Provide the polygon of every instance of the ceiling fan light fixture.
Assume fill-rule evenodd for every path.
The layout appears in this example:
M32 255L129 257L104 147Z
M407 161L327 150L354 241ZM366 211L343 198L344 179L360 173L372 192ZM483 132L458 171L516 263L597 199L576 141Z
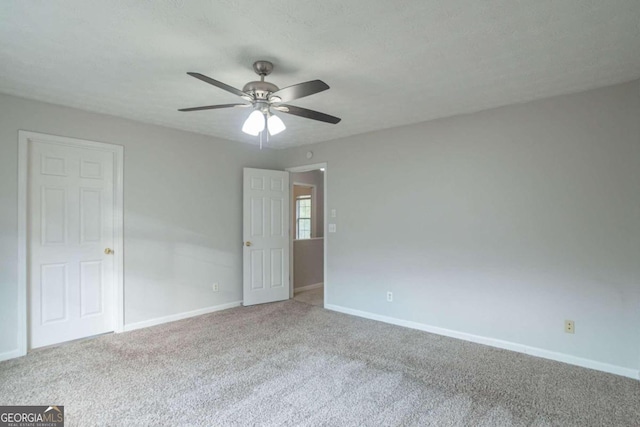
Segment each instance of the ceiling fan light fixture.
M286 127L283 121L278 117L274 115L270 115L267 121L267 125L270 135L275 135L285 130L287 128Z
M284 123L279 117L270 114L272 110L304 118L332 124L340 123L341 119L324 113L284 103L319 93L329 89L328 85L320 80L313 80L282 88L264 79L273 71L273 65L270 61L260 60L253 64L254 71L260 76L260 80L250 81L241 90L196 72L187 72L190 76L242 98L247 103L221 104L179 109L178 111L187 112L233 108L252 108L252 111L243 123L242 130L246 134L254 136L260 136L260 147L264 136L268 143L270 135L276 135L287 129Z
M260 111L254 110L249 116L244 123L242 130L243 132L253 136L256 136L265 129L265 118L264 114Z

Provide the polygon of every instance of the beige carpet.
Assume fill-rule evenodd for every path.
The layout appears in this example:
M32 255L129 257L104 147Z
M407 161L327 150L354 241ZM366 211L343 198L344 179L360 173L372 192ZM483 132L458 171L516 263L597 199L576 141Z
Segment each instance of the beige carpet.
M320 288L313 289L295 294L294 299L297 301L309 304L320 307L324 307L324 287L318 287Z
M127 333L106 336L37 351L19 359L0 363L0 404L65 404L68 426L161 426L201 425L205 426L296 425L367 426L405 425L422 426L640 426L640 382L608 374L332 312L293 300L279 303L230 310Z

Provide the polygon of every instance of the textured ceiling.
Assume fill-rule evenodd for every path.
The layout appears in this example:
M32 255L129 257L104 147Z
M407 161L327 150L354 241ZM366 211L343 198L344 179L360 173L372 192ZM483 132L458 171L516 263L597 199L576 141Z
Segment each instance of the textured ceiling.
M187 71L197 71L239 88L256 77L250 66L256 58L272 60L276 68L268 80L282 87L313 79L323 79L332 89L291 103L342 117L340 125L330 125L279 113L289 129L271 140L271 146L281 147L315 142L560 94L584 90L640 78L640 0L393 0L204 1L67 0L59 1L3 0L0 4L0 92L245 142L256 142L239 130L248 110L240 109L179 113L176 108L235 102L239 98L186 75Z

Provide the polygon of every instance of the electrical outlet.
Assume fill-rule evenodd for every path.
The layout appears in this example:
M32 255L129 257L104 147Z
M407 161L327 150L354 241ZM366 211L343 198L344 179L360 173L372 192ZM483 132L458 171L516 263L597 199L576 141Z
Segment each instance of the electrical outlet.
M330 217L331 216L333 218L335 218L337 215L336 209L331 209Z
M387 301L389 302L393 302L393 293L389 291L388 293L387 291Z
M213 283L212 287L213 291L214 292L218 292L219 290L219 284L217 283Z
M336 224L329 224L329 232L331 233L335 233L336 231Z
M574 334L575 332L575 325L573 320L565 320L565 332L567 333Z

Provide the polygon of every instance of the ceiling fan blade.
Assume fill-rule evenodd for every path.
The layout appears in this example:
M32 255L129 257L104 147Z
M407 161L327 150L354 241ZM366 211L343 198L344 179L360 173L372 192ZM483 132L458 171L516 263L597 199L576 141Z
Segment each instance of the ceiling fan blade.
M273 93L269 99L273 102L287 102L321 92L330 88L327 84L320 80L314 80L302 83L283 88Z
M244 104L239 103L235 104L225 104L215 105L196 107L180 109L177 111L185 112L216 109L228 108L237 107L248 107L251 105L249 104Z
M334 124L338 124L341 120L340 118L323 113L303 108L290 105L280 105L271 107L282 112L306 118L324 122Z
M193 72L187 72L187 74L205 82L210 84L241 97L245 97L249 96L240 90L221 82L220 82L202 74Z

